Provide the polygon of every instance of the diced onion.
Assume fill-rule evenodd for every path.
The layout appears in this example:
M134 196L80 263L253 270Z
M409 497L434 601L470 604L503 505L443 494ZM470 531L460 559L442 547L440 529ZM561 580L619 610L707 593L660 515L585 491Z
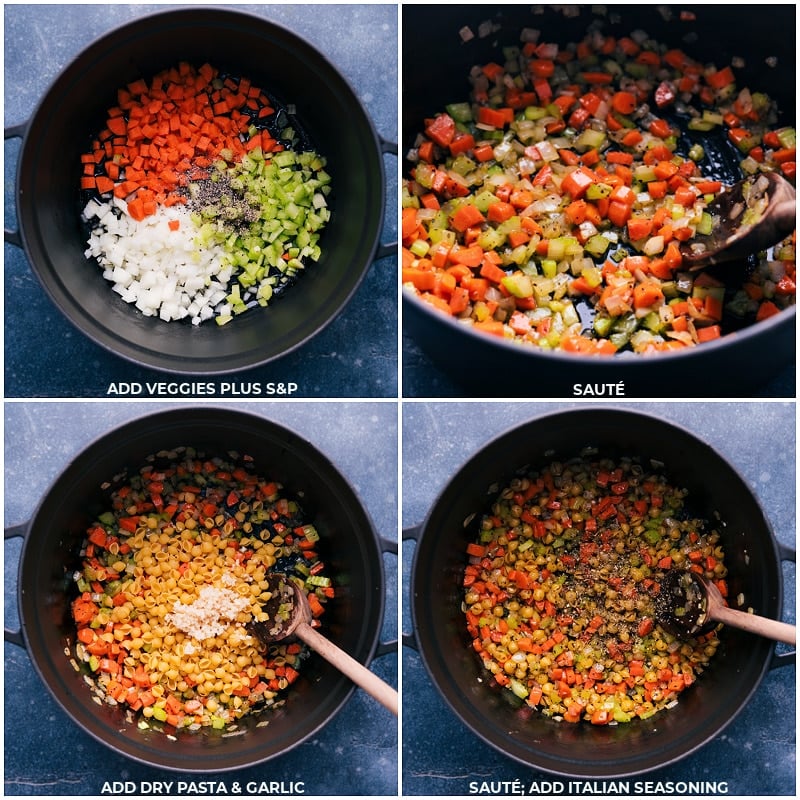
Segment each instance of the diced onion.
M98 219L88 240L86 258L95 258L104 269L104 275L124 301L133 304L146 316L157 316L166 321L192 316L192 323L197 324L213 316L215 307L226 295L226 285L231 272L224 249L219 245L197 246L198 230L189 212L181 207L159 207L156 213L138 222L124 213L124 201L101 204L91 200L84 211L85 216ZM180 223L176 231L169 228L169 221Z

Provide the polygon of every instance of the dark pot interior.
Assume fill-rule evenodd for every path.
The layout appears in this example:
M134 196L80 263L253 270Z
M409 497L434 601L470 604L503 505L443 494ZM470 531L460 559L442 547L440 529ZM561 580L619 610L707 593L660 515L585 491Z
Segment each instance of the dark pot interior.
M572 395L572 383L614 383L624 381L627 396L663 395L663 387L677 381L683 396L748 396L795 359L795 308L723 339L677 353L643 359L629 354L611 358L590 358L569 354L547 353L476 333L412 296L403 295L404 328L433 362L474 394L482 396L532 395L541 397ZM403 127L401 139L404 153L412 146L425 118L439 112L446 104L467 99L469 91L468 75L472 66L497 59L502 45L517 45L522 27L539 28L542 40L564 43L580 40L595 17L590 6L577 6L581 14L571 18L546 6L544 14L533 14L530 5L410 6L403 9ZM765 91L777 100L784 124L795 125L794 37L775 37L775 30L794 30L794 9L789 6L772 6L769 14L753 14L750 6L611 6L599 29L618 36L641 28L658 41L680 48L704 63L728 64L735 55L745 60L745 67L736 70L745 86ZM704 136L705 150L714 152L715 171L720 179L731 181L738 175L738 157L727 140ZM513 379L494 382L474 378L486 370L497 376L513 375ZM478 36L480 25L488 21L501 27L490 35ZM679 10L690 10L697 16L694 22L680 21ZM465 43L458 34L463 27L469 27L476 37ZM430 58L436 58L436 80L430 80ZM778 57L776 67L767 66L767 57ZM662 16L661 8L673 11L669 21Z
M487 444L454 475L433 506L421 530L412 571L411 607L418 648L434 684L458 718L478 737L516 761L555 774L578 777L614 778L638 774L682 759L721 732L747 702L768 669L773 652L773 643L727 627L721 635L722 645L711 666L681 697L677 706L647 719L612 727L559 723L513 701L510 694L491 686L471 646L461 608L466 543L474 539L476 526L498 491L519 469L577 456L587 447L596 447L601 455L661 460L671 481L690 490L689 511L707 520L720 519L731 598L743 592L747 604L761 615L780 618L782 583L777 547L768 520L743 479L713 449L683 430L654 417L610 409L556 413L530 421Z
M239 727L244 734L224 737L214 732L178 732L173 740L156 731L141 731L117 709L96 705L81 676L71 667L64 651L75 639L68 605L75 593L71 574L78 562L77 551L92 516L108 506L102 484L126 469L135 470L149 454L185 444L221 455L233 450L253 457L256 472L282 482L288 495L297 497L320 531L322 556L338 590L326 609L324 634L362 663L368 663L375 653L383 615L384 579L380 548L369 517L346 480L323 454L291 431L254 415L221 409L205 408L169 411L138 419L102 437L77 456L50 488L30 522L20 561L18 584L20 618L25 645L40 677L67 714L90 735L119 753L146 764L189 772L215 772L255 764L280 755L314 734L342 707L354 688L348 679L313 653L288 693L285 707L244 718Z
M102 346L138 364L180 373L225 373L265 363L302 345L339 313L360 284L374 256L383 220L384 172L380 148L373 126L350 86L325 57L292 32L258 17L222 9L199 8L167 11L126 24L92 44L64 70L42 100L30 121L19 159L17 199L20 230L30 263L55 304L79 329ZM85 237L80 217L79 157L105 123L105 110L116 103L116 89L137 78L148 78L183 59L198 66L207 61L227 72L249 77L283 104L295 104L298 116L314 147L327 158L333 186L330 202L332 217L322 237L323 256L284 297L276 300L268 310L245 314L227 326L168 323L144 316L114 294L95 263L84 259Z

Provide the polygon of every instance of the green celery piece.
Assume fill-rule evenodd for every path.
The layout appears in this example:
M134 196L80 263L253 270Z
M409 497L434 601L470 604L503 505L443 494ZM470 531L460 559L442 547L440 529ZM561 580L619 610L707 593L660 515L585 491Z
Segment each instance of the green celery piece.
M467 102L463 102L459 103L454 103L446 106L446 111L455 121L464 123L472 121L473 118L471 105Z
M584 246L585 251L591 256L597 258L601 257L607 250L611 242L601 234L595 234L587 240Z
M776 132L777 137L783 148L787 148L788 149L796 147L796 130L792 127L787 127L781 129Z
M614 318L608 317L596 316L593 323L593 328L596 334L605 339L609 334L614 323Z
M503 278L501 282L504 288L512 295L519 298L526 298L533 296L533 287L530 279L527 275L521 274L513 274Z

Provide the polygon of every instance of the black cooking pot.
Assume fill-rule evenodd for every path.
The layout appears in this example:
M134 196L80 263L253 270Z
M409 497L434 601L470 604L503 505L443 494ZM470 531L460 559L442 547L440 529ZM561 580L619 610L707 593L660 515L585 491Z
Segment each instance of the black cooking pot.
M288 694L285 706L243 718L238 725L242 735L222 736L213 731L173 732L174 740L155 730L143 731L118 708L96 704L83 676L74 670L65 651L75 644L75 630L69 606L76 593L72 576L79 563L78 550L87 526L108 504L108 483L125 470L137 470L146 457L161 450L187 445L223 456L232 450L253 457L255 472L282 482L288 495L297 497L320 532L320 553L338 589L325 610L325 635L364 665L376 655L384 608L384 575L381 551L393 550L393 544L379 542L368 515L348 482L328 459L311 444L288 429L249 413L215 408L182 408L141 417L108 433L83 450L53 483L28 523L5 533L24 537L18 575L19 631L6 631L6 638L25 647L38 674L57 702L82 730L118 753L148 765L186 772L219 772L252 765L277 757L314 735L343 707L353 690L353 684L321 657L312 654Z
M793 662L793 655L775 658L773 642L727 627L720 633L721 645L709 669L680 698L678 705L646 719L610 727L563 723L542 716L493 683L474 652L462 610L466 544L475 540L482 513L487 512L501 487L526 467L534 468L580 455L588 446L611 458L630 456L649 466L650 460L662 462L672 483L689 489L688 510L692 515L718 522L725 550L731 598L741 594L757 613L778 619L782 608L781 559L794 559L794 553L780 550L762 508L738 473L713 449L684 430L653 416L607 408L558 412L536 418L491 441L467 461L438 496L421 527L407 534L416 539L409 594L414 633L409 643L417 648L435 687L458 718L484 742L518 762L553 774L581 778L615 778L637 775L680 760L717 736L742 710L773 663Z
M565 44L580 40L594 21L603 32L624 36L639 28L661 43L680 48L703 63L729 64L735 56L745 59L745 66L736 70L744 85L766 92L777 101L784 124L795 125L795 38L778 32L795 30L793 6L770 6L770 14L753 14L752 7L629 5L607 7L609 14L597 17L592 6L569 6L580 13L572 17L545 5L541 14L534 14L530 5L403 6L403 128L401 140L405 153L412 147L425 118L441 111L446 104L468 99L470 67L498 59L502 45L517 45L523 27L541 29L541 40ZM475 332L414 296L403 292L403 327L427 357L474 396L572 396L574 383L602 385L624 382L626 396L662 396L666 385L683 396L749 396L782 369L795 362L795 308L722 338L695 348L643 358L629 354L607 359L546 352ZM724 137L706 135L701 138L718 179L733 183L740 175L737 154ZM681 21L679 10L691 11L697 18L694 22ZM459 31L469 29L475 37L464 42ZM777 57L777 67L768 66L767 57ZM671 18L665 19L666 9L671 9Z
M160 12L123 25L94 42L67 66L48 90L28 123L6 131L6 136L22 136L16 190L19 232L10 234L11 241L24 246L30 265L55 304L81 331L103 347L138 364L175 373L219 374L264 364L298 348L326 326L339 314L361 283L373 259L394 251L389 247L378 249L385 204L383 153L397 149L379 138L352 88L323 54L292 32L262 18L237 11L209 8L184 8ZM105 110L116 103L116 89L137 78L146 78L183 60L199 65L207 61L224 71L247 77L273 95L282 106L295 105L299 122L314 147L326 157L333 187L330 202L332 217L321 239L323 255L282 298L276 299L269 309L245 314L227 326L168 323L144 316L112 292L98 265L84 258L86 234L81 220L80 155L105 123Z

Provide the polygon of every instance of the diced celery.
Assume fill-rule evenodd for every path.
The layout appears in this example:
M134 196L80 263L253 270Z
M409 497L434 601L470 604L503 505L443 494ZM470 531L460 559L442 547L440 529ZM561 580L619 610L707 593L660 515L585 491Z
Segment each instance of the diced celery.
M691 160L696 162L702 160L705 156L705 151L702 145L698 143L694 143L689 150L688 155Z
M722 125L724 121L724 118L722 114L718 112L715 112L709 109L705 109L703 112L702 117L703 120L710 123L714 125Z
M315 542L319 541L319 534L317 530L313 524L307 524L302 527L303 534L307 540L311 542Z
M703 235L710 235L713 229L713 217L707 212L703 212L701 218L696 227L696 233Z
M705 120L699 117L694 117L687 123L687 129L700 132L706 132L710 131L715 127L714 123Z
M565 257L570 256L582 255L584 248L580 245L575 237L564 236L555 238L549 240L548 245L547 258L559 261L563 260Z
M725 287L707 286L698 286L695 284L692 290L692 298L704 299L707 297L711 297L721 302L724 300L725 291Z
M416 239L409 248L409 249L414 255L421 258L425 256L428 252L430 248L428 243L421 239Z
M546 108L534 106L527 106L524 111L524 117L528 120L535 121L543 118L548 115L548 109Z
M472 172L476 167L476 162L464 155L459 155L453 162L450 168L459 175L465 176Z
M575 147L580 152L585 152L594 149L600 149L606 144L606 134L602 131L587 128L579 134L575 141Z
M643 183L648 183L657 179L654 168L652 165L637 165L633 171L633 176L636 181Z
M494 193L488 190L484 190L476 195L473 200L473 203L477 209L483 213L485 213L491 204L498 202L498 199Z
M610 185L600 182L589 184L585 195L587 200L594 201L608 197L612 193L612 188Z
M600 269L593 265L582 268L581 275L592 288L599 286L602 282L602 274Z
M659 314L655 312L650 312L644 317L643 324L647 329L655 333L659 333L664 329L665 325L661 320Z
M622 710L619 706L615 706L613 713L613 717L616 722L626 723L631 721L631 715L628 713Z
M673 298L677 297L678 293L677 284L673 279L669 281L663 281L661 284L661 289L666 298Z
M556 260L551 259L547 258L549 259L544 259L541 263L542 270L542 274L547 278L554 278L557 273L557 269L558 265Z
M479 234L477 242L484 251L497 249L505 243L506 235L493 228L488 228Z
M527 262L528 258L528 250L527 245L523 244L513 249L509 257L510 261L515 265L520 266Z
M501 282L504 288L512 295L519 298L525 298L533 296L533 284L528 276L521 273L514 273L503 278Z
M505 235L520 230L521 226L520 216L514 215L496 227L497 232Z
M777 137L783 148L791 149L796 147L796 130L792 127L786 127L776 131Z
M596 316L593 322L593 330L601 337L606 338L609 334L615 319L610 317Z
M626 332L620 332L618 333L612 333L608 338L611 343L618 349L625 347L630 339L630 335Z
M563 319L566 326L569 327L580 322L580 318L574 306L571 302L567 302L563 310L562 315Z
M471 105L467 102L462 102L460 103L454 103L446 106L447 113L457 122L470 122L473 118Z
M586 252L593 257L598 258L602 256L607 250L610 245L609 240L601 234L596 234L587 240L584 246Z

